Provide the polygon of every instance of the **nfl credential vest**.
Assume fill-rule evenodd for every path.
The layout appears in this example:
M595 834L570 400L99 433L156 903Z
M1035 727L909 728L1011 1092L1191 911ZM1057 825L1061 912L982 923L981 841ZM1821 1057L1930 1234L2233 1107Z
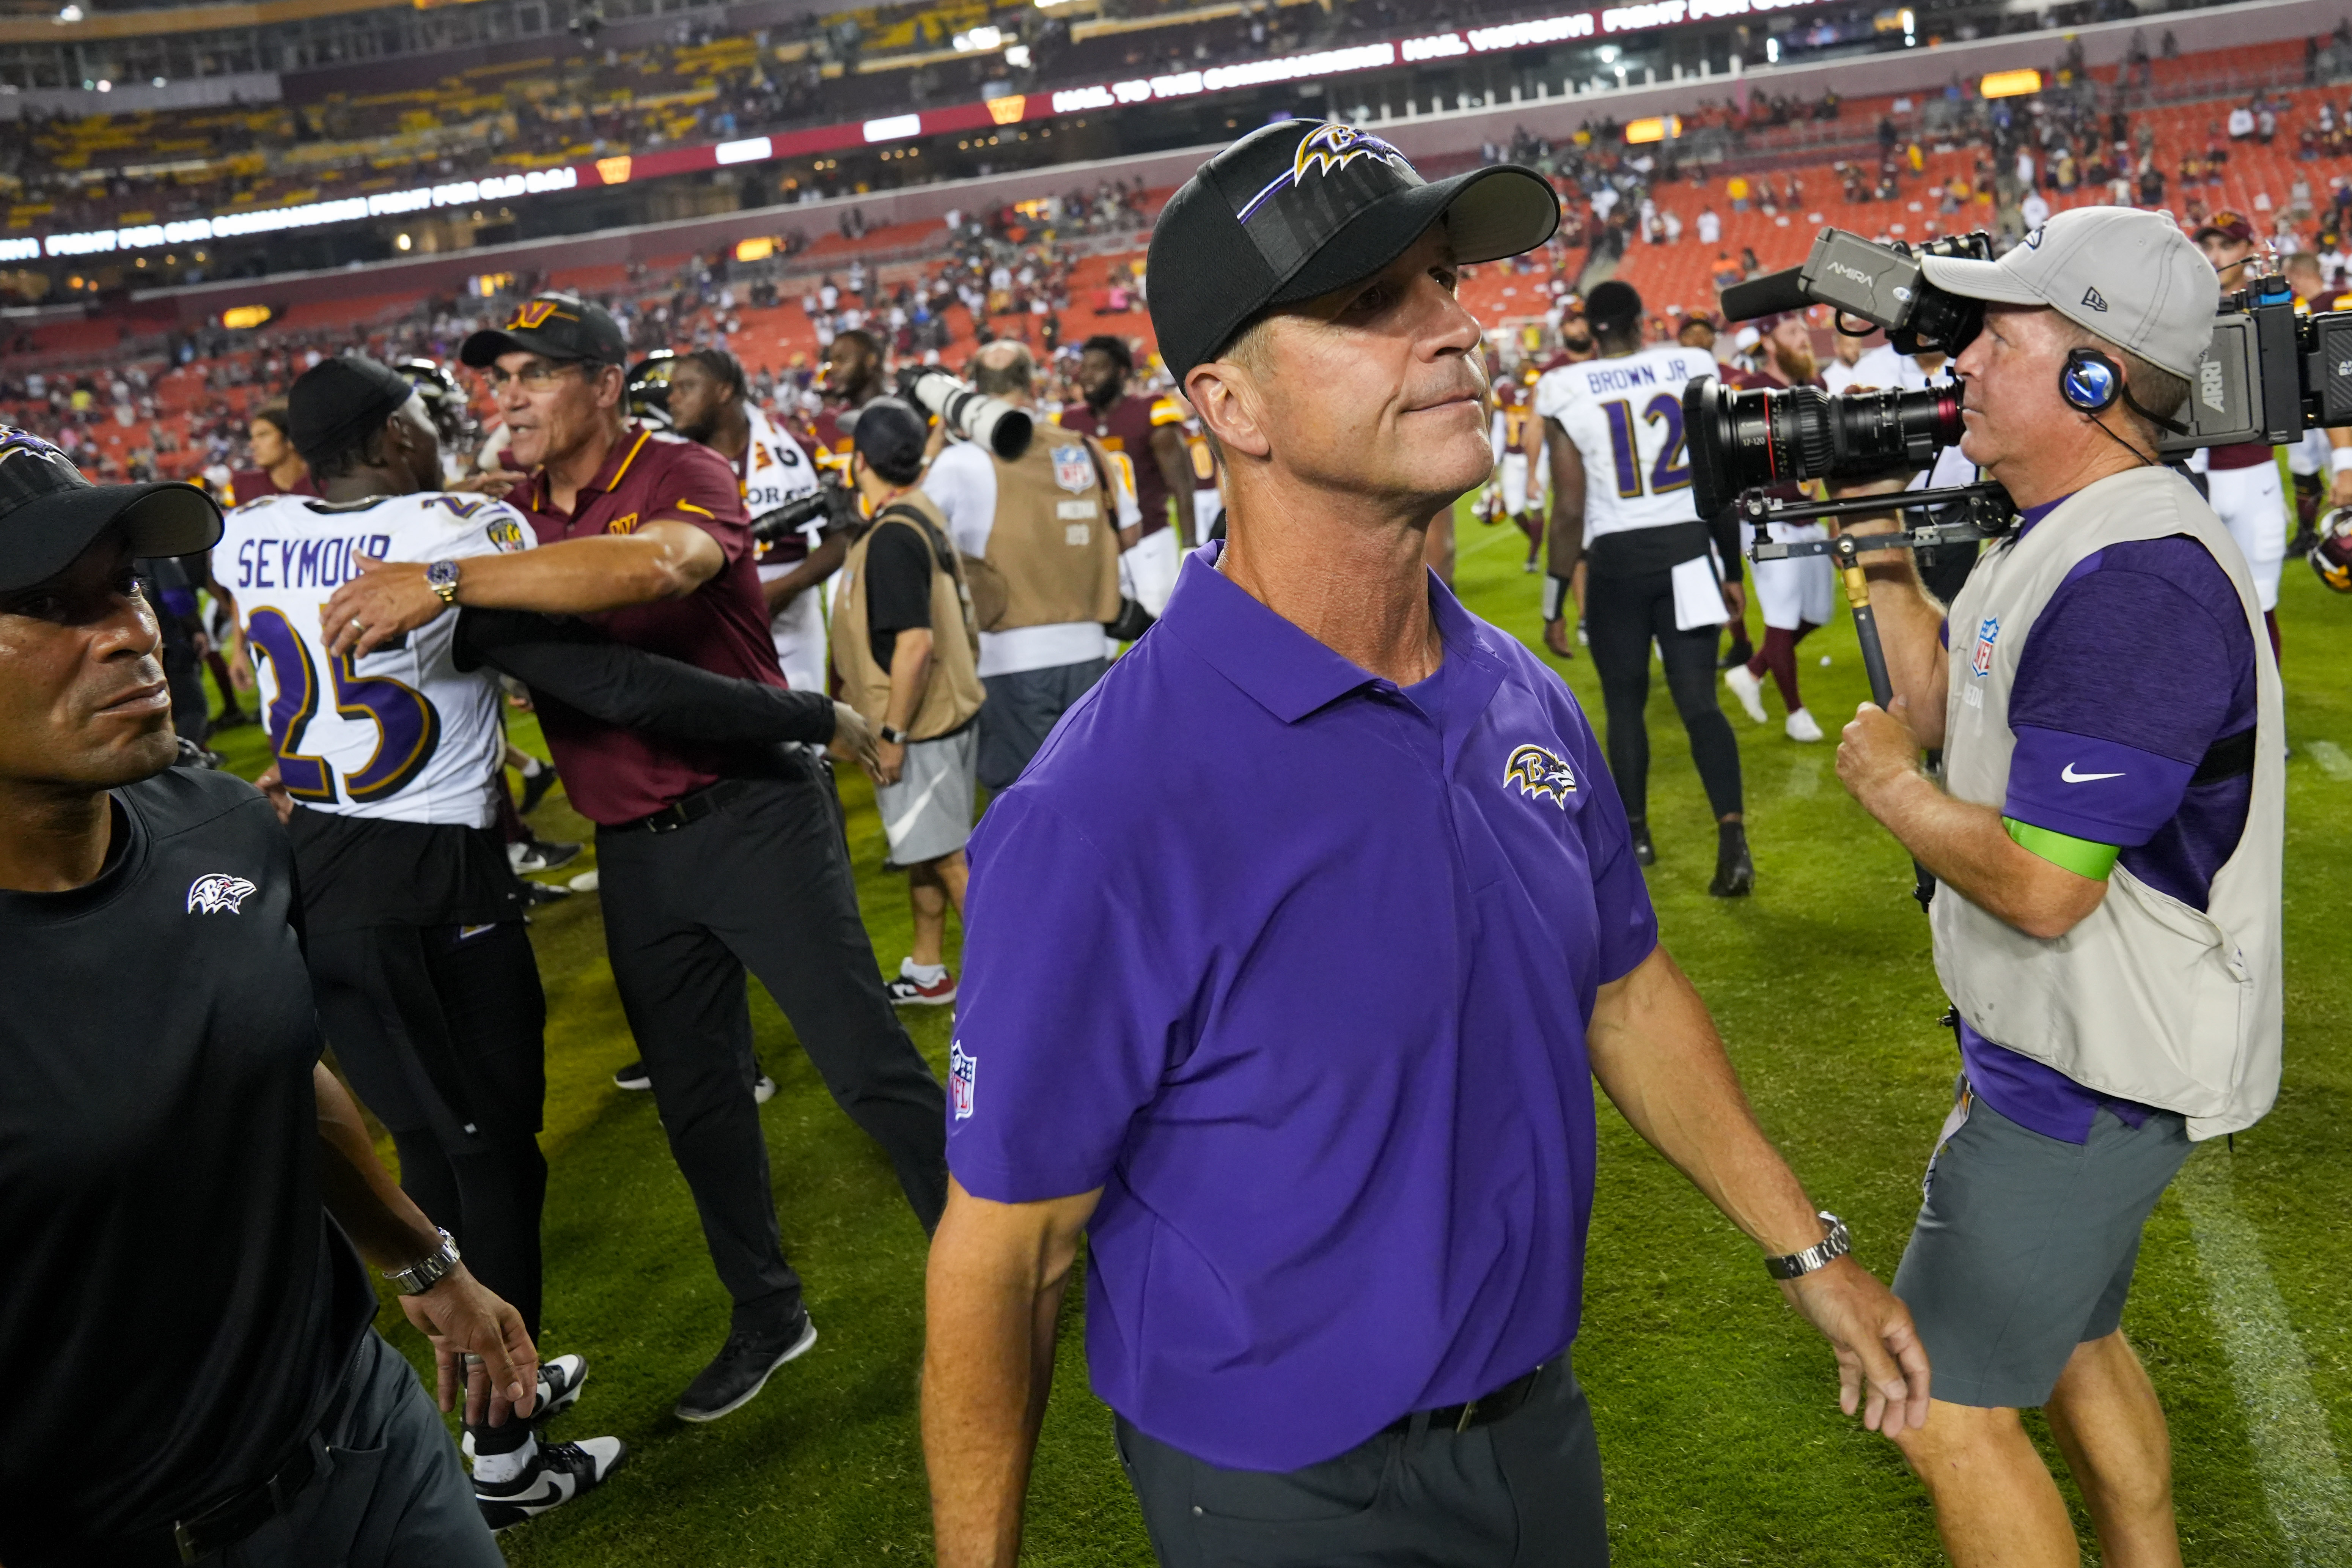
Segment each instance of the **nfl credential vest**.
M1944 784L1956 798L2001 808L2015 741L2007 714L2020 655L2042 610L2075 564L2105 546L2183 533L2199 540L2229 574L2247 618L2257 663L2257 716L2252 800L2238 847L2213 877L2208 908L2201 911L2142 882L2119 864L2098 907L2063 938L2030 938L1944 886L1930 905L1937 973L1960 1015L1987 1039L2055 1068L2085 1088L2183 1113L2192 1140L2234 1131L2258 1121L2276 1098L2284 1041L2281 945L2284 752L2282 687L2243 554L2194 488L2168 469L2144 467L2098 481L2063 501L2023 537L1988 549L1951 608Z
M963 557L980 630L997 633L1029 626L1113 620L1120 608L1117 511L1107 480L1108 467L1087 437L1040 422L1027 452L1013 462L991 455L997 485L997 506L984 556Z
M929 499L918 489L887 506L849 547L840 573L832 627L833 658L841 679L843 699L877 728L885 721L891 676L874 658L869 632L866 563L874 538L885 527L912 528L921 534L931 566L929 612L933 639L932 660L922 696L906 732L913 741L933 740L957 731L979 711L985 696L977 673L978 636L954 546L946 539L944 521Z

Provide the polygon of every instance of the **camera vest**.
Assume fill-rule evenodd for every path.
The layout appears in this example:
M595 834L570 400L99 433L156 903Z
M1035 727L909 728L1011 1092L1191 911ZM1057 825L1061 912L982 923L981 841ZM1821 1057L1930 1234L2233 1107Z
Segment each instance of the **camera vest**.
M1109 623L1119 614L1118 515L1107 463L1091 438L1039 421L1027 452L1012 462L991 454L997 488L996 510L984 555L964 558L978 628L989 632L1081 622Z
M2064 500L2025 536L1987 550L1950 609L1951 641L1944 755L1945 786L1955 798L2001 808L2015 742L2007 713L2020 654L2041 611L2077 563L2105 546L2183 533L2200 541L2231 576L2247 619L2257 660L2257 716L2252 800L2239 845L2214 877L2202 911L2145 884L2118 864L2095 911L2060 939L2031 938L1943 886L1929 907L1937 975L1959 1014L1984 1037L2097 1091L2183 1113L2192 1140L2235 1131L2258 1121L2276 1098L2283 1051L2282 905L2284 739L2282 688L2249 569L2239 547L2189 482L2170 470L2148 466L2102 479Z
M979 711L985 696L977 673L978 633L956 551L946 536L943 519L929 498L917 489L889 504L849 546L839 577L831 635L833 659L841 679L843 700L871 723L880 727L887 712L891 674L875 658L869 632L866 563L875 536L885 527L911 528L922 536L930 563L929 611L933 639L931 662L924 691L906 731L912 742L935 739L961 729Z

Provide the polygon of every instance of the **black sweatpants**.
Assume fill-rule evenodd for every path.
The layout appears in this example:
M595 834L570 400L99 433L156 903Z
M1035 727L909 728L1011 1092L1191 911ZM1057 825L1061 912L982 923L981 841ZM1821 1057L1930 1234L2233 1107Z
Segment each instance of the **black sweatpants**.
M322 1028L357 1096L392 1131L401 1160L401 1185L429 1218L456 1237L471 1273L516 1309L536 1338L542 1303L541 1227L548 1170L536 1141L542 1115L544 997L525 926L509 921L484 927L387 925L310 934L306 946Z
M782 1253L767 1155L751 1089L757 1076L744 974L755 973L783 1011L839 1106L888 1153L909 1204L927 1233L935 1228L946 1198L944 1093L894 1013L865 929L838 822L814 768L800 757L784 778L728 782L722 807L674 831L599 831L597 845L606 942L615 982L677 1163L693 1194L718 1274L736 1302L739 1325L771 1327L793 1317L802 1283Z
M1601 1468L1589 1404L1564 1355L1545 1366L1527 1404L1501 1420L1457 1432L1443 1426L1381 1435L1328 1461L1286 1473L1224 1469L1149 1436L1121 1416L1115 1426L1119 1457L1136 1492L1155 1554L1164 1568L1414 1568L1443 1563L1452 1568L1606 1568L1608 1553Z
M1659 570L1623 576L1588 575L1587 615L1589 646L1604 699L1606 749L1610 768L1630 817L1645 818L1650 750L1645 712L1650 689L1650 649L1654 639L1660 651L1669 690L1688 735L1692 752L1713 813L1718 819L1742 811L1741 771L1735 735L1717 700L1715 666L1720 626L1677 630L1670 570Z

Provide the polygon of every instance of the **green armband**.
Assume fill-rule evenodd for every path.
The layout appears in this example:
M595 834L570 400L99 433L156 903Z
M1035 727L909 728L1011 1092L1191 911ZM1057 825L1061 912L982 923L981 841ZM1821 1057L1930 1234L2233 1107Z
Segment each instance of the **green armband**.
M2004 816L2001 823L2011 838L2035 856L2084 878L2103 881L2106 880L2120 853L2120 847L2058 833Z

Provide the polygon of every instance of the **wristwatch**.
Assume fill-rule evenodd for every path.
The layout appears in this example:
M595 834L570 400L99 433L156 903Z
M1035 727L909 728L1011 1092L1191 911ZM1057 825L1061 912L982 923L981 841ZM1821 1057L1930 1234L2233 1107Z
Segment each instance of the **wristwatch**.
M402 1269L384 1271L383 1277L394 1284L400 1294L411 1296L421 1294L457 1269L461 1256L456 1241L446 1229L437 1229L441 1246L420 1262Z
M457 560L444 560L431 563L425 569L425 581L445 605L454 605L459 584L460 565Z
M908 742L908 732L885 725L877 726L877 739L887 743L903 745Z
M1851 1239L1846 1225L1833 1214L1822 1211L1816 1215L1827 1227L1827 1233L1822 1241L1794 1254L1766 1258L1765 1262L1768 1272L1773 1279L1780 1280L1798 1279L1823 1268L1835 1259L1851 1252Z

